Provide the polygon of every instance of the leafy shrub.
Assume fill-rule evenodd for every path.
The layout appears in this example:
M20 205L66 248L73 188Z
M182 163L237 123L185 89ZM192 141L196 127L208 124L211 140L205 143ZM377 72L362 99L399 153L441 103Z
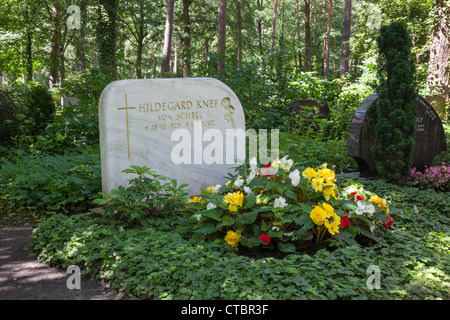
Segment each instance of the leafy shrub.
M351 172L355 172L358 168L356 163L353 158L347 156L347 140L338 140L326 139L322 142L321 138L322 132L308 135L285 132L280 132L280 154L285 155L289 155L296 164L304 169L308 167L317 167L324 163L327 163L329 168L333 169L336 173Z
M104 213L107 217L114 218L123 222L130 224L136 221L144 225L148 225L145 219L149 216L159 215L179 209L186 200L187 192L183 189L188 185L184 184L177 186L177 181L158 174L146 167L131 166L130 168L122 171L126 173L137 174L138 177L130 180L130 186L126 188L121 186L116 189L111 190L109 194L100 193L104 198L94 200L94 203L100 205L107 205Z
M34 125L31 131L32 134L39 134L45 127L48 122L53 118L56 108L53 98L50 92L47 88L43 86L38 83L32 83L27 93L26 98L26 102L27 116L34 120Z
M421 189L432 189L445 192L450 191L450 164L442 163L441 167L434 167L426 168L423 173L414 168L411 169L411 181L412 185Z
M257 167L256 158L251 159L249 167L242 167L237 175L232 177L225 186L212 186L202 191L202 197L194 197L190 201L193 212L191 220L198 221L195 232L222 238L231 246L257 247L261 245L268 249L276 247L283 252L295 252L301 249L309 249L313 246L329 240L333 237L351 244L356 244L354 239L359 234L377 241L378 233L377 228L381 226L391 227L392 220L385 200L364 190L360 193L342 190L342 198L338 198L340 191L335 183L335 173L324 165L316 169L308 168L302 172L293 168L293 162L286 157L263 167Z
M21 120L25 117L24 111L15 104L10 97L8 92L0 89L0 143L8 142L10 138L18 134L20 131Z
M19 159L17 163L3 159L0 171L0 196L5 207L10 211L26 209L30 210L45 211L49 210L75 211L86 210L97 196L98 192L101 188L100 158L98 152L87 152L81 155L47 156L43 157L37 156L25 156Z

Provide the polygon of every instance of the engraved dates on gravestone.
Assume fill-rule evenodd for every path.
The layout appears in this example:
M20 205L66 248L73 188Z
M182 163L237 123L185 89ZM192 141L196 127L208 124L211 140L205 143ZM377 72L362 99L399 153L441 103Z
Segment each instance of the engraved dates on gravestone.
M422 171L425 166L429 166L437 155L447 149L445 134L442 123L438 115L431 105L422 97L419 96L416 100L417 114L416 120L417 128L414 134L415 146L412 165ZM347 154L355 159L358 165L361 176L377 176L376 163L371 148L374 142L374 138L369 132L367 126L368 117L366 114L370 106L374 103L378 103L379 99L376 92L364 100L356 112L352 120L349 131L348 145Z
M245 159L245 120L242 107L237 97L229 87L214 78L180 78L174 79L123 80L114 82L105 88L100 98L99 111L102 181L103 192L108 193L119 186L128 186L128 181L134 177L121 172L132 165L147 166L153 171L189 185L187 189L193 194L200 194L201 189L210 185L223 184L227 181L224 177L233 172L239 161Z

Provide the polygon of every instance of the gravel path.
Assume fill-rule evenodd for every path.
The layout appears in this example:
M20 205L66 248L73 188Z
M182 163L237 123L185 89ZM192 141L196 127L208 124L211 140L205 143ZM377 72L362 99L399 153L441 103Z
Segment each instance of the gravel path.
M116 299L117 295L113 290L104 288L100 283L90 281L88 278L81 276L81 289L73 289L71 290L67 288L67 280L72 274L66 273L66 270L60 270L38 261L37 256L26 250L28 239L32 231L32 227L8 227L0 226L0 300L111 300Z

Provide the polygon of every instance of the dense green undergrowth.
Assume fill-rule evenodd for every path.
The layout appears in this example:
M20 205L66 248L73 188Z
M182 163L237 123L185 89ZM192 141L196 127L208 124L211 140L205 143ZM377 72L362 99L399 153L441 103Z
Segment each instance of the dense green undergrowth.
M385 196L391 203L390 207L394 222L387 237L366 246L343 246L338 244L318 250L315 254L290 254L281 259L270 257L256 259L240 254L237 249L215 242L203 242L191 237L192 226L184 214L173 212L158 218L147 219L148 225L131 228L115 222L106 224L101 214L88 213L71 216L56 214L39 224L30 239L29 248L38 251L40 260L62 267L75 264L92 277L106 280L126 297L154 299L449 299L450 280L449 275L450 258L449 251L450 241L449 194L410 188L402 188L379 181L356 180L367 189ZM371 265L377 265L381 272L380 289L368 289L367 282L372 273L366 272Z

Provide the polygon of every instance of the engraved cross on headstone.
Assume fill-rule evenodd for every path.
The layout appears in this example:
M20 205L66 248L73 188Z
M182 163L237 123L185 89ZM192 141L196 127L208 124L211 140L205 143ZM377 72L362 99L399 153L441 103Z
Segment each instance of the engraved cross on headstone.
M136 109L136 107L128 107L127 104L127 94L125 94L125 108L117 108L117 110L125 110L126 112L126 122L127 138L128 156L129 159L130 157L130 150L129 133L129 127L128 114L128 110L132 109Z

